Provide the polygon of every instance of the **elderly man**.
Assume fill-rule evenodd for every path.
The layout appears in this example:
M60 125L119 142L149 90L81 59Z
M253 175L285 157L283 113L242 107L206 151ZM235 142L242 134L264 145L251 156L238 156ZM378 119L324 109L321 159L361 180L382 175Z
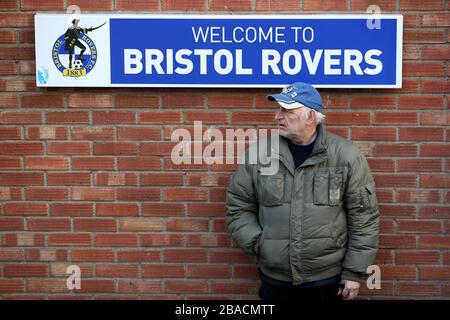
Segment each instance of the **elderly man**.
M356 146L340 137L326 131L322 122L325 117L322 113L322 102L319 92L309 84L298 82L284 89L281 93L268 96L268 100L277 102L281 105L275 116L279 130L279 151L271 155L279 165L275 174L265 176L261 170L265 165L259 162L240 164L230 183L227 194L227 228L230 235L244 251L257 257L261 282L259 293L260 299L283 300L329 300L354 299L358 294L361 280L374 260L378 246L379 218L374 181L366 159Z

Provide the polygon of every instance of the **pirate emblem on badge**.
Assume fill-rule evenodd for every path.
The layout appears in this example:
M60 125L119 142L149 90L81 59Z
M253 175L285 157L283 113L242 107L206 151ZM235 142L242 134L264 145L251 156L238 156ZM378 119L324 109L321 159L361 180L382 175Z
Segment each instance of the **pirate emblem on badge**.
M286 94L292 91L293 90L293 86L290 86L283 88L282 93L285 93Z
M77 77L85 76L92 70L96 63L97 59L97 49L92 39L86 34L102 27L106 22L96 27L82 28L78 26L80 19L73 19L72 24L66 31L66 32L57 39L53 46L52 52L53 62L58 69L64 76ZM76 49L80 50L78 54L76 54Z

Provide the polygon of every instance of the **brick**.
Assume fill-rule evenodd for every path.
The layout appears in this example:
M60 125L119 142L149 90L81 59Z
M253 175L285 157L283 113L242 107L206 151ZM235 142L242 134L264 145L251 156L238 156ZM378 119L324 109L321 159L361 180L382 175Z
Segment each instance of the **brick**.
M44 264L4 264L4 277L24 277L26 278L31 277L48 277L48 265Z
M69 189L59 188L37 187L31 187L26 190L25 191L25 196L26 200L67 200L69 199Z
M406 251L396 251L396 264L413 264L411 265L420 264L439 264L440 260L440 256L439 252L435 251L413 251L410 250Z
M450 218L450 206L424 206L420 208L420 216L426 217L443 218Z
M175 173L144 173L140 175L140 185L145 186L179 186L183 185L183 176L180 175Z
M23 261L25 257L23 248L7 248L1 247L0 250L0 261Z
M397 134L395 128L388 127L384 128L364 127L353 127L352 130L352 140L371 141L393 141L397 140Z
M4 127L0 128L0 138L3 140L21 139L21 130L20 128L15 126L10 127L2 126Z
M434 190L418 189L411 189L409 190L399 190L397 191L396 200L399 202L414 203L412 202L427 203L439 202L440 200L440 196L439 192Z
M238 280L211 280L211 292L214 293L237 294L250 294L254 293L255 287L255 281Z
M50 124L54 123L77 124L87 124L89 121L89 116L88 112L82 111L65 111L63 112L46 112L46 123Z
M191 216L212 217L221 217L225 215L226 211L226 209L225 204L205 203L199 204L192 203L188 204L188 215Z
M322 0L304 0L303 4L303 8L305 11L308 10L333 11L348 10L348 6L347 1L342 1Z
M427 156L446 157L450 157L450 149L449 147L448 149L446 144L433 143L434 144L421 144L420 147L420 156Z
M394 204L384 205L380 204L379 207L379 212L380 210L382 216L389 217L410 217L415 216L416 212L416 208L414 206L398 205L397 204L393 205Z
M0 292L5 293L11 293L24 292L24 280L16 280L4 279L0 279Z
M351 109L377 109L375 110L383 109L395 109L396 105L396 97L392 95L373 95L369 96L365 95L361 96L357 95L351 97Z
M422 81L422 92L425 93L448 93L450 90L450 82L449 80L425 79L423 80Z
M99 216L137 216L138 214L138 208L137 204L133 203L98 203L96 206L96 215Z
M146 157L140 156L138 157L120 157L118 160L118 166L119 170L123 171L128 170L160 170L161 166L159 157Z
M93 216L93 204L87 203L53 203L52 202L50 211L52 216Z
M202 0L190 0L179 2L181 1L171 0L162 0L162 10L193 10L202 11L206 9L205 6L205 2Z
M40 186L44 185L44 174L41 172L2 172L0 175L0 185L5 186Z
M93 2L89 0L72 0L74 1L69 1L68 5L77 3L76 4L84 11L89 10L111 10L112 8L112 3L109 1L103 1Z
M68 97L68 107L79 108L93 108L112 107L113 104L111 95L91 94L70 94Z
M231 113L231 124L236 125L253 124L262 125L267 124L271 125L275 125L275 112L259 111L236 111Z
M17 64L13 61L0 61L0 74L5 75L13 75L18 73L17 68ZM4 97L0 97L0 101L5 101L6 103L0 107L4 108L17 108L18 106L18 100L16 96L14 95L9 95L9 94ZM6 34L5 33L0 31L0 43L14 40L15 42L15 39L8 39Z
M398 125L407 124L411 124L413 125L418 123L418 117L417 113L409 112L376 112L374 118L374 124L379 125L387 125L392 124L392 125L396 124Z
M409 96L399 96L399 110L406 109L414 109L418 110L429 109L443 109L443 96L419 96L415 95Z
M383 249L390 249L411 248L416 248L416 241L415 236L387 235L380 235L379 242L379 247Z
M18 59L22 60L33 59L34 53L34 49L33 47L21 45L22 46L11 46L11 45L7 47L0 47L0 59Z
M436 188L449 188L450 186L450 175L448 174L420 174L419 179L419 186L429 188L427 187Z
M370 169L374 172L394 172L394 160L390 159L378 158L369 158L368 161Z
M34 233L26 232L17 232L13 234L5 234L4 239L4 244L7 246L44 246L45 239L43 234Z
M200 107L204 108L205 104L205 98L203 95L195 94L173 94L169 95L162 96L162 107L167 107L171 108L175 107L179 108L190 107L188 108ZM208 104L209 109L214 106L211 102L211 98L213 99L214 96L208 96L209 99Z
M445 67L444 62L423 62L419 63L415 62L404 62L402 70L403 76L418 77L445 77Z
M161 254L159 250L127 250L123 249L123 250L118 251L118 261L123 262L157 262L161 261Z
M94 124L121 124L136 123L136 112L132 111L122 111L115 110L113 111L93 111L92 115Z
M29 218L28 221L28 230L33 231L70 231L71 226L70 225L70 219L51 217L53 218Z
M76 127L72 128L72 140L94 140L96 141L101 140L114 140L114 133L115 129L112 127L100 127L96 126L94 127Z
M439 249L437 248L445 249L449 249L450 247L450 236L437 236L429 235L431 236L425 235L421 235L419 241L419 247L422 248L426 248Z
M197 265L189 265L188 268L187 274L189 278L209 278L207 279L216 278L229 278L231 274L231 270L230 266L223 264L213 264L203 265L199 264Z
M353 126L362 125L370 125L370 113L366 112L327 112L326 117L326 123L329 125L349 125Z
M180 219L176 218L172 218L167 221L167 231L191 231L195 232L204 231L208 231L208 220L204 219L185 219L187 218Z
M74 289L75 292L90 293L100 292L105 293L114 293L115 291L115 281L113 280L92 280L88 279L88 280L85 279L82 284L81 289Z
M301 7L301 2L293 0L282 1L282 2L274 0L257 0L256 3L256 11L286 11L290 10L295 11L300 11Z
M142 277L158 278L163 277L174 278L185 277L185 272L183 264L142 264Z
M91 234L87 233L52 233L48 235L48 241L49 245L62 246L87 246L92 245L92 238Z
M5 155L24 155L43 154L43 143L39 142L4 142L0 143L0 154Z
M0 231L24 231L24 219L22 218L10 218L0 217ZM0 251L0 255L1 257L1 253Z
M416 156L417 154L417 145L415 144L399 143L377 143L374 148L374 152L373 150L375 156Z
M211 124L215 123L219 124L228 123L228 113L224 111L185 111L184 114L186 123L194 123L194 121L202 121L202 123L207 124Z
M397 287L397 291L399 295L414 296L425 296L423 297L437 296L440 294L440 290L439 285L433 284L411 283L399 283Z
M209 252L209 262L212 263L253 263L253 258L241 250L239 249L210 249Z
M399 6L400 10L443 10L445 5L443 0L432 0L428 1L412 0L400 0Z
M187 234L187 246L192 248L193 247L228 247L230 243L228 234L221 234L215 233L213 234Z
M171 142L165 141L163 142L155 142L141 143L140 146L140 154L143 155L169 155L170 157L173 147L174 147L179 143L177 142Z
M406 172L427 171L441 171L442 166L441 164L441 160L431 159L400 159L398 160L397 161L397 171L400 172Z
M202 249L168 249L164 250L164 261L169 262L206 262L207 260L206 250Z
M208 293L208 280L165 280L165 292L170 293Z
M160 105L158 96L154 96L132 95L118 95L115 99L115 106L117 107L132 108L156 108ZM137 9L132 9L135 10Z
M112 232L116 231L116 222L114 219L102 218L75 218L74 221L74 231L81 232L79 231L100 232Z
M28 112L24 111L20 112L12 111L4 111L0 113L0 123L3 124L41 124L42 122L42 113L38 111L30 111Z
M0 10L17 10L18 8L18 2L15 0L5 0L0 3Z
M142 215L145 216L183 216L184 214L185 208L184 210L184 205L179 203L152 203L148 202L146 203L142 203Z
M67 128L63 127L49 126L42 126L38 127L31 127L27 128L27 135L28 139L43 139L47 140L52 139L59 139L57 140L67 139Z
M209 3L209 8L210 10L219 11L249 11L253 9L253 4L251 0L233 0L229 1L217 0L211 0Z
M163 199L167 201L203 201L207 200L207 190L203 188L165 188L164 195Z
M119 223L119 227L120 231L126 232L151 231L164 231L165 224L164 220L156 218L123 218L125 219L120 219Z
M163 247L172 246L180 246L184 245L184 236L180 234L155 233L147 233L141 235L141 245L143 246L160 247L165 246Z
M437 30L439 29L434 30L412 29L404 30L404 36L403 34L404 43L441 43L446 41L445 32L444 30Z
M129 234L121 233L115 234L111 233L109 234L97 234L95 238L95 245L99 247L125 247L136 246L137 244L137 236L134 234Z
M46 248L29 248L31 249L26 249L26 260L31 261L67 261L67 254L68 250L64 249Z
M44 94L41 93L37 94L29 94L21 96L22 107L25 108L60 108L64 107L64 95L60 94Z
M433 126L434 125L438 126L440 125L444 126L446 125L450 125L450 117L448 116L448 112L422 112L420 115L420 124L423 125L429 125Z
M103 201L106 200L115 200L115 190L112 188L104 188L96 187L92 188L84 187L74 187L72 190L72 200L82 200L80 201L93 200Z
M411 174L397 174L393 175L385 174L374 174L374 176L375 182L378 187L397 187L416 186L416 176Z
M46 203L38 203L26 202L22 203L4 203L4 215L12 215L33 216L43 216L48 215L48 207Z
M69 169L68 158L64 157L50 156L43 157L27 157L25 160L25 169L32 170L65 170Z
M96 266L96 276L99 277L129 277L129 278L138 276L138 265L136 264L99 264L97 265Z
M50 279L46 280L36 279L31 279L27 281L27 292L34 293L32 292L36 292L43 293L41 292L52 293L66 293L70 290L67 289L66 279Z
M250 279L255 281L259 279L260 278L257 270L254 266L240 265L236 265L233 269L233 277L239 279Z
M27 0L22 0L21 2L21 6L22 10L55 10L60 9L60 10L64 9L64 1L62 0L49 0L43 1Z
M85 248L87 249L73 249L72 252L72 257L73 261L80 261L101 262L113 262L115 259L115 254L113 250L105 249L89 249Z
M136 174L131 173L107 172L100 172L95 174L94 181L94 185L114 186L129 185L134 186L132 185L137 185L137 179Z
M0 170L21 170L22 168L22 158L20 157L0 157Z
M136 143L126 142L95 142L93 146L93 155L124 155L137 154L137 147Z
M449 278L450 280L450 268L446 267L421 267L419 268L420 280L425 280L444 281L448 281Z
M110 157L102 157L96 156L98 157L72 157L72 169L75 170L115 170L114 158Z
M53 141L55 142L47 142L47 153L50 154L79 155L80 154L83 155L89 155L90 153L90 146L88 142L59 142Z
M160 200L160 188L144 188L121 188L117 189L117 200L122 201L156 201Z
M49 186L54 185L65 185L69 186L78 185L90 185L90 173L82 172L47 172L47 182Z
M414 128L399 128L399 140L404 141L443 141L443 129L437 128L416 127Z
M162 285L161 281L153 280L131 279L132 280L126 279L128 280L119 280L119 292L122 293L158 293L162 292Z
M450 47L446 45L424 45L422 48L422 59L427 60L444 60L448 59L448 56L450 56Z
M158 127L132 127L122 126L118 128L118 140L159 140L161 137L161 129Z
M179 111L148 111L146 112L141 112L140 115L140 119L139 123L159 124L176 123L181 123L182 119L182 113Z
M417 276L417 271L416 267L396 266L381 266L381 274L383 279L386 280L416 280Z
M416 234L421 233L439 233L441 230L441 223L436 221L413 220L400 220L398 229L400 233L412 233Z

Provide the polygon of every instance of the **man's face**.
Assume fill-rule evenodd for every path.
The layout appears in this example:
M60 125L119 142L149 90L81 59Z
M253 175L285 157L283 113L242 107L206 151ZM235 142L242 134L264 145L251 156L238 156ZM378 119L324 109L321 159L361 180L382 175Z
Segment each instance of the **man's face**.
M276 112L275 118L277 122L280 134L282 136L292 140L294 138L300 133L302 133L305 129L307 118L304 113L304 107L297 108L293 109L286 109L282 107Z

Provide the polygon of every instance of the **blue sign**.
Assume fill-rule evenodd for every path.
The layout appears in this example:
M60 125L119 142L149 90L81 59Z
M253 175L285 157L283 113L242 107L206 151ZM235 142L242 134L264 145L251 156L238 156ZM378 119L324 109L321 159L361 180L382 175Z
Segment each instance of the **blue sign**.
M96 86L143 87L281 87L298 81L311 83L317 87L342 88L401 88L402 34L403 20L401 15L361 15L302 15L268 16L156 15L98 15L98 25L106 21L109 28L109 48L98 48L98 60L109 61L108 75L99 76L98 82L94 78L96 73L84 74L84 81L90 86ZM60 64L59 68L73 74L68 67ZM93 33L90 43L99 42ZM102 60L104 54L110 55Z

